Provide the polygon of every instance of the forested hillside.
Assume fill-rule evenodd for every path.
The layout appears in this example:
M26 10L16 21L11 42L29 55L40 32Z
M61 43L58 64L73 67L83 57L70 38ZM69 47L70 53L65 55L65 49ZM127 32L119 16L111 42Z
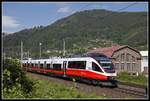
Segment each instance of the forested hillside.
M4 50L8 56L9 55L20 56L19 54L20 50L20 44L21 40L23 41L24 45L24 52L30 51L33 57L37 56L38 53L39 55L39 44L41 41L42 45L42 56L52 55L62 55L63 45L63 40L65 40L65 44L67 52L68 53L83 53L96 47L105 47L110 46L113 44L128 45L139 50L143 50L147 49L147 39L148 35L147 30L147 12L117 12L105 10L84 10L86 11L77 12L67 17L61 19L48 26L42 26L36 27L29 29L25 29L21 31L14 33L15 34L5 36L3 44L4 44Z

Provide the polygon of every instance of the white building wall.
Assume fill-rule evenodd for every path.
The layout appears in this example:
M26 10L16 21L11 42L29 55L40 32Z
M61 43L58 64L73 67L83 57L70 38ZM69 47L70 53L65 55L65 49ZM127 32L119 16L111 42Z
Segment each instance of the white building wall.
M149 67L148 64L148 51L140 51L141 55L142 55L141 66L141 72L145 71L144 70L144 67Z
M148 67L148 60L142 60L141 63L141 72L145 71L144 70L144 67Z

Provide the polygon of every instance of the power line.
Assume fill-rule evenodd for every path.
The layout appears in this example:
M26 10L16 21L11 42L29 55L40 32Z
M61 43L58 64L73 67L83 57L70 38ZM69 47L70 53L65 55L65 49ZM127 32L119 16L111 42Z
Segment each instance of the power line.
M125 7L118 10L119 11L126 9L138 3L136 2L137 3L133 3Z
M136 2L131 4L130 4L125 7L121 8L115 11L118 12L124 10L134 5L139 4ZM112 16L112 15L115 13L111 12L110 13L106 15L101 17L100 19L103 20L104 18ZM86 5L83 7L81 7L80 11L89 6L94 4L95 3L91 3Z
M117 11L121 11L126 9L138 3L136 2L131 4L130 4L127 6L117 10ZM94 4L95 3L91 3L86 5L82 7L81 7L80 11L81 11L85 8L89 6ZM113 14L113 12L111 12L111 13L106 15L106 16L101 17L101 19L103 19ZM76 11L74 10L73 10L71 11Z
M21 66L22 68L22 64L23 56L23 42L21 40Z
M89 6L90 4L91 6L91 3L84 6L85 7L80 8L80 11L85 8Z
M91 4L87 4L79 9L78 11L82 11L82 10L92 4L90 3ZM74 12L76 10L71 10L71 12Z
M117 10L116 12L124 10L138 3L133 3L123 8ZM112 12L111 13L106 15L106 16L101 17L101 19L103 19L107 17L113 15L111 14L115 14Z

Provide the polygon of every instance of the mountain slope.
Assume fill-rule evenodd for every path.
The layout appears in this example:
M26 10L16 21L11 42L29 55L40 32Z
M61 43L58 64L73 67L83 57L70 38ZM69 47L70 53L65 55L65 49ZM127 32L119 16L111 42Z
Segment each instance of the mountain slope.
M24 44L24 51L30 50L33 53L38 53L39 47L39 42L43 42L42 48L43 52L47 50L62 50L63 48L63 39L65 39L66 45L66 49L72 53L77 51L78 52L82 50L84 52L95 47L104 47L109 46L113 43L130 45L132 47L139 49L146 49L147 47L147 13L145 12L116 12L105 10L85 10L87 11L83 11L75 13L65 18L61 19L50 25L45 27L42 27L42 26L29 29L26 29L8 36L4 37L4 47L6 52L10 53L11 50L19 52L20 50L20 41L23 40Z

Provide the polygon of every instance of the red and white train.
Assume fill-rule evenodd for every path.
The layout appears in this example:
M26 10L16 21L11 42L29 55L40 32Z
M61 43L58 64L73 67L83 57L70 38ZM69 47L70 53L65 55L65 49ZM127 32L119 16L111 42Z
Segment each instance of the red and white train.
M91 81L91 82L101 84L101 85L105 83L109 83L116 87L117 85L117 81L116 83L115 77L117 76L115 70L113 63L108 58L103 56L104 57L85 57L67 58L57 58L45 59L41 59L31 60L33 59L27 60L23 60L22 62L24 69L26 69L28 71L41 73L46 74L53 74L65 77L74 77L81 80L84 79Z

